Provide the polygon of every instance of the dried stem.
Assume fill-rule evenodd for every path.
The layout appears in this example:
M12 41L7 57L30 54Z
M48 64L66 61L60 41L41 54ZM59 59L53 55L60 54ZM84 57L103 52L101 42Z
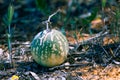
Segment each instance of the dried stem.
M59 8L58 10L49 16L48 20L43 23L46 23L46 30L49 30L49 25L51 18L59 12L61 11Z

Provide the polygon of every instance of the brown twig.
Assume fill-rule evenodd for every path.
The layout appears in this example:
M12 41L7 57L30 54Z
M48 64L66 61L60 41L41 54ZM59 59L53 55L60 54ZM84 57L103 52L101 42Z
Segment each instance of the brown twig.
M110 32L108 31L104 32L105 33L101 32L97 34L95 35L97 36L95 36L83 41L84 42L80 42L78 46L76 47L76 51L80 45L88 44L94 42L96 42L94 41L98 39L96 38L101 38L105 36Z
M74 64L66 65L65 64L51 68L48 69L50 70L61 69L67 67L84 67L89 65L92 66L94 64L92 63L83 64L80 63L76 64L78 63Z

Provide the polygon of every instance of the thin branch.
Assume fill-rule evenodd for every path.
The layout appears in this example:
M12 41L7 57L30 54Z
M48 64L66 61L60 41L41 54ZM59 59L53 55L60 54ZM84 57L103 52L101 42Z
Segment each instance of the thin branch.
M49 68L49 70L61 69L62 67L62 69L66 67L84 67L89 65L92 66L94 64L92 63L87 63L85 64L77 63L75 64L65 65L65 64L58 66L52 67L54 68Z
M80 42L78 46L76 47L76 51L80 45L82 45L86 44L91 43L96 40L97 40L97 38L103 37L107 35L109 32L110 31L105 31L107 32L102 33L104 32L101 32L97 34L95 35L97 36L95 36L83 41L84 42Z
M120 50L120 44L115 51L114 57L115 56L116 56L120 53L116 51Z

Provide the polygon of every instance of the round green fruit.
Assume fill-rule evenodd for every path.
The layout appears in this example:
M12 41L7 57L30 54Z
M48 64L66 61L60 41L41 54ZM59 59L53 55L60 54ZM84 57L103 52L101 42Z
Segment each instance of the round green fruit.
M61 64L66 60L68 51L69 49L68 43L66 38L60 31L52 29L52 30L49 31L45 30L37 34L34 38L31 44L31 51L33 59L39 64L46 67L51 67L56 66Z

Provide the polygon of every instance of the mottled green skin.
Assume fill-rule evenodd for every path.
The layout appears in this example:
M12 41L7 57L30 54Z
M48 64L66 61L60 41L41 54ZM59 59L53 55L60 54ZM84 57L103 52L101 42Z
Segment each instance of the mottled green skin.
M61 32L56 30L52 30L48 32L45 30L41 32L36 35L31 44L31 50L33 58L37 63L43 66L47 67L51 67L56 66L62 64L65 60L67 56L68 50L69 50L68 43L66 38Z

